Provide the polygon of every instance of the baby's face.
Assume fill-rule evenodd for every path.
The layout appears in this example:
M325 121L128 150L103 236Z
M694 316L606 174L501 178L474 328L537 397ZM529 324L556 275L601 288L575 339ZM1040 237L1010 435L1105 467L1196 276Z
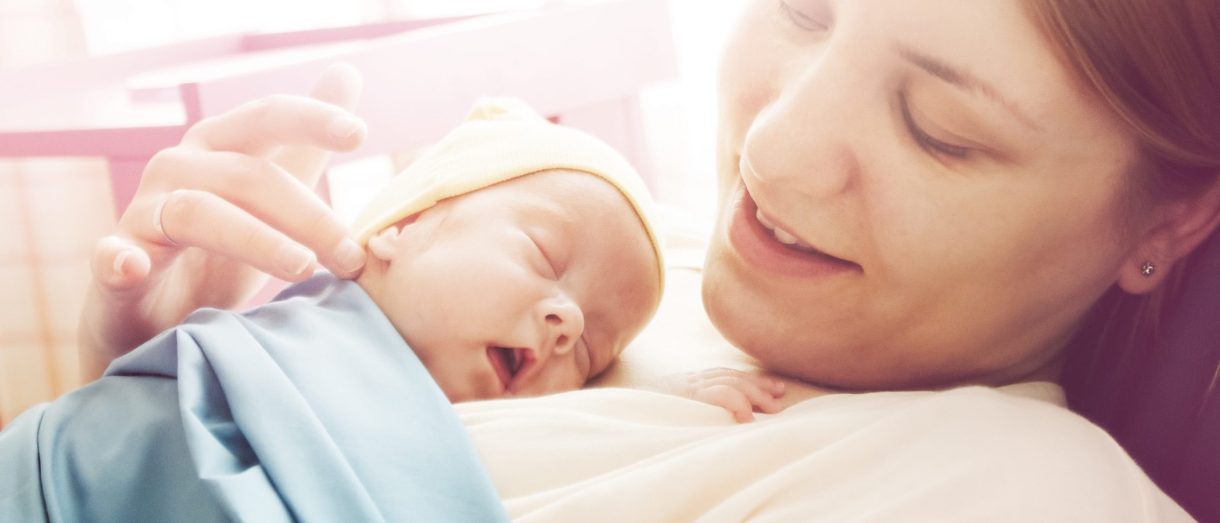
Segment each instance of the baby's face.
M423 212L395 236L382 236L372 241L391 241L393 256L373 296L452 401L541 394L576 389L605 369L650 319L660 300L656 256L641 222L625 198L609 183L591 175L565 171L549 171L525 176L443 202Z

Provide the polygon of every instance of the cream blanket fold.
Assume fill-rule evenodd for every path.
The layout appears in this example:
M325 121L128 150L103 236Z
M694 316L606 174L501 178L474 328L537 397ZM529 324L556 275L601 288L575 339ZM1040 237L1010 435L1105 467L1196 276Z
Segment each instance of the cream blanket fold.
M804 401L775 416L761 415L755 423L734 424L724 409L677 397L630 389L591 389L543 398L468 403L456 407L514 520L529 522L827 521L1096 522L1190 521L1189 516L1158 489L1106 433L1062 406L1062 391L1051 383L1028 383L999 388L969 387L940 392L893 392L827 395Z

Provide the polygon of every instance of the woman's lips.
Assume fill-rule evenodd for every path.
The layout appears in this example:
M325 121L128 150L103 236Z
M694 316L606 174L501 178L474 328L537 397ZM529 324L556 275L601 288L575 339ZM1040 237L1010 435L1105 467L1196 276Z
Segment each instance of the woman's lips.
M756 203L743 185L740 189L740 200L733 212L729 226L729 240L735 250L748 265L767 272L784 276L804 278L818 277L857 271L862 268L857 264L828 255L792 237L784 231L774 233L762 224L757 217L759 211ZM789 243L782 243L776 238L777 234L786 236Z

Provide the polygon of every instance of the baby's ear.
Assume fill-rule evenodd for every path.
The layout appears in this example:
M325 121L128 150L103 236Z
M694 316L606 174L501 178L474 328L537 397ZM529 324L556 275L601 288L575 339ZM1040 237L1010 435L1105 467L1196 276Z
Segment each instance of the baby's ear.
M384 262L391 262L394 256L396 243L401 236L402 230L396 225L390 225L369 239L367 243L368 249L372 256Z

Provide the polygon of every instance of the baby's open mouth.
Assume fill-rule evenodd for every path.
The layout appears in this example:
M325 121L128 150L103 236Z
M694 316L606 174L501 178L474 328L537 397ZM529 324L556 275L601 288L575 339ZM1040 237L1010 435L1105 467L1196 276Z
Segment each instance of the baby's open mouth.
M505 391L509 391L514 378L534 359L532 350L525 348L515 348L491 346L487 350L488 358Z

